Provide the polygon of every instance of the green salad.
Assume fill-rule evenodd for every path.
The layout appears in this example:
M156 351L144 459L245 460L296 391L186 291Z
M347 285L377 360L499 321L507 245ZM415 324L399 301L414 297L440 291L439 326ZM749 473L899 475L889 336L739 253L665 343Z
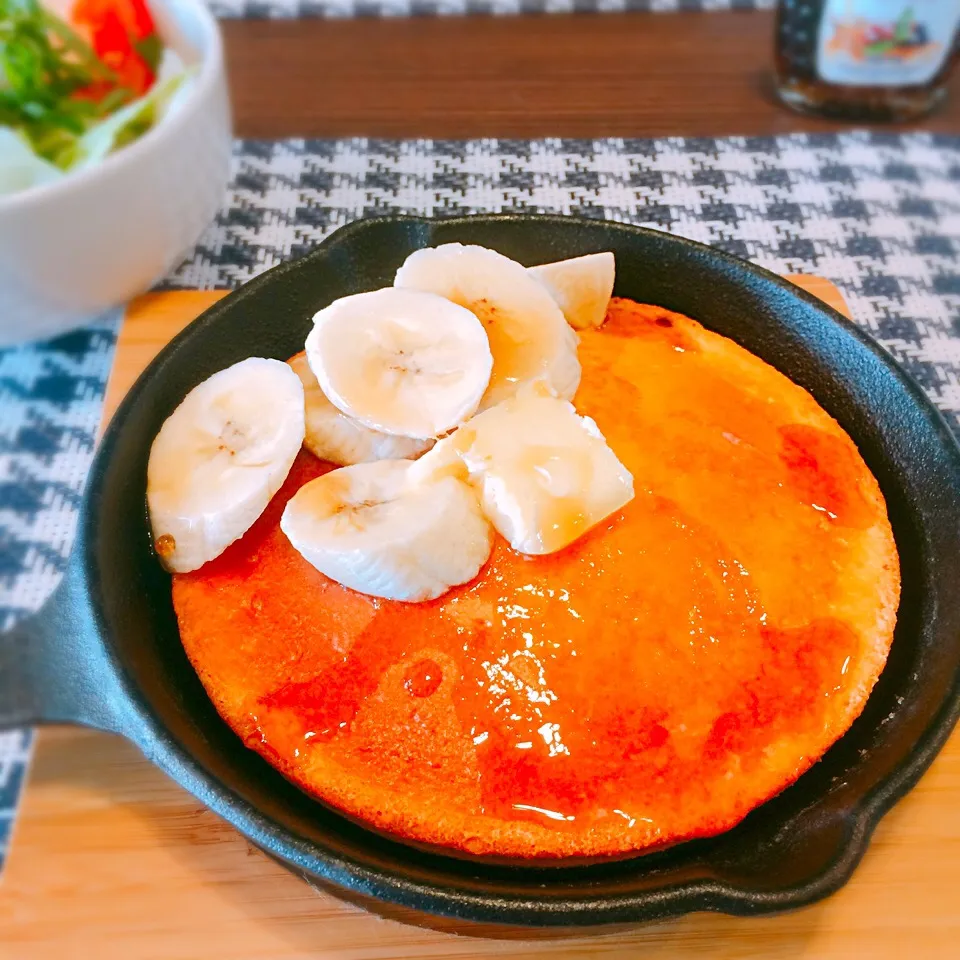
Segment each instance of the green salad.
M144 135L179 104L193 76L174 51L163 44L144 0L76 0L66 20L33 0L0 0L0 195L55 181L74 171L91 166Z

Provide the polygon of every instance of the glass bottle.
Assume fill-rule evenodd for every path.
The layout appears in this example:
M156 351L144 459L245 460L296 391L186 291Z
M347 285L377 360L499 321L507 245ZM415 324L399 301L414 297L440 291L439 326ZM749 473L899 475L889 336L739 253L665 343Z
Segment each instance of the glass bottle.
M853 121L905 121L924 115L941 102L946 93L946 81L960 51L957 28L960 23L960 0L779 0L776 27L776 65L778 94L784 103L797 110Z

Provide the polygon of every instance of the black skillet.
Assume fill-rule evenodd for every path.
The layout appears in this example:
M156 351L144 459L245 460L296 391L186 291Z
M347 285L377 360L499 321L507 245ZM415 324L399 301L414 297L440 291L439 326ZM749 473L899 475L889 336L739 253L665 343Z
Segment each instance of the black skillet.
M827 895L849 878L882 814L917 781L946 739L958 716L960 698L960 452L944 422L919 390L872 341L824 304L765 271L696 243L620 224L542 216L491 216L443 221L403 218L362 221L341 229L309 256L267 272L210 309L163 350L129 393L103 438L88 485L73 556L63 584L39 615L0 639L0 726L61 721L91 725L128 737L159 767L268 853L303 875L408 907L470 920L535 925L583 925L662 918L700 909L752 915L797 906ZM313 313L339 296L388 285L398 265L415 248L451 241L481 243L529 265L602 250L616 251L618 294L690 314L760 356L810 391L853 437L885 494L902 562L903 596L890 660L860 719L827 755L795 784L725 835L637 858L589 866L515 867L479 863L412 848L365 830L299 791L241 742L218 716L183 653L171 605L169 581L151 553L144 500L147 453L160 425L192 386L227 365L252 355L285 358L300 350Z

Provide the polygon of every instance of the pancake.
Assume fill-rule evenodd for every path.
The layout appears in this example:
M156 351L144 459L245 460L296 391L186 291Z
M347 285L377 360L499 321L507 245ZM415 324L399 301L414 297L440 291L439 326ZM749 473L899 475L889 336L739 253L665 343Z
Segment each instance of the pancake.
M602 328L581 332L582 382L575 401L579 412L593 417L635 479L636 499L569 547L548 557L524 557L499 540L478 578L429 603L408 604L360 595L322 576L293 549L277 526L284 504L304 482L333 468L302 452L282 490L247 535L199 571L173 577L173 598L184 648L219 712L245 743L303 789L354 818L398 837L473 854L518 858L595 857L638 852L726 830L804 773L854 722L882 670L892 638L899 592L898 557L880 489L849 437L809 394L764 362L692 320L658 307L614 299Z

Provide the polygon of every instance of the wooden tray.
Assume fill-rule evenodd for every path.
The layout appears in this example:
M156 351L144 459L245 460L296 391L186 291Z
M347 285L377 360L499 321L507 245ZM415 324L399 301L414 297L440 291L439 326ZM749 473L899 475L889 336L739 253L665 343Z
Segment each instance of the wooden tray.
M0 959L57 960L94 957L98 960L270 960L416 958L572 958L588 956L666 960L683 957L734 960L847 960L851 958L941 960L960 957L960 736L955 735L919 786L884 819L853 881L828 901L779 917L744 919L702 914L667 923L609 930L587 935L505 929L479 931L457 922L427 918L396 908L382 908L379 916L309 886L266 858L119 738L84 730L50 727L41 732L0 889ZM131 306L119 342L106 400L105 419L161 345L223 293L187 291L144 296ZM793 280L846 313L840 293L824 279L794 276Z

